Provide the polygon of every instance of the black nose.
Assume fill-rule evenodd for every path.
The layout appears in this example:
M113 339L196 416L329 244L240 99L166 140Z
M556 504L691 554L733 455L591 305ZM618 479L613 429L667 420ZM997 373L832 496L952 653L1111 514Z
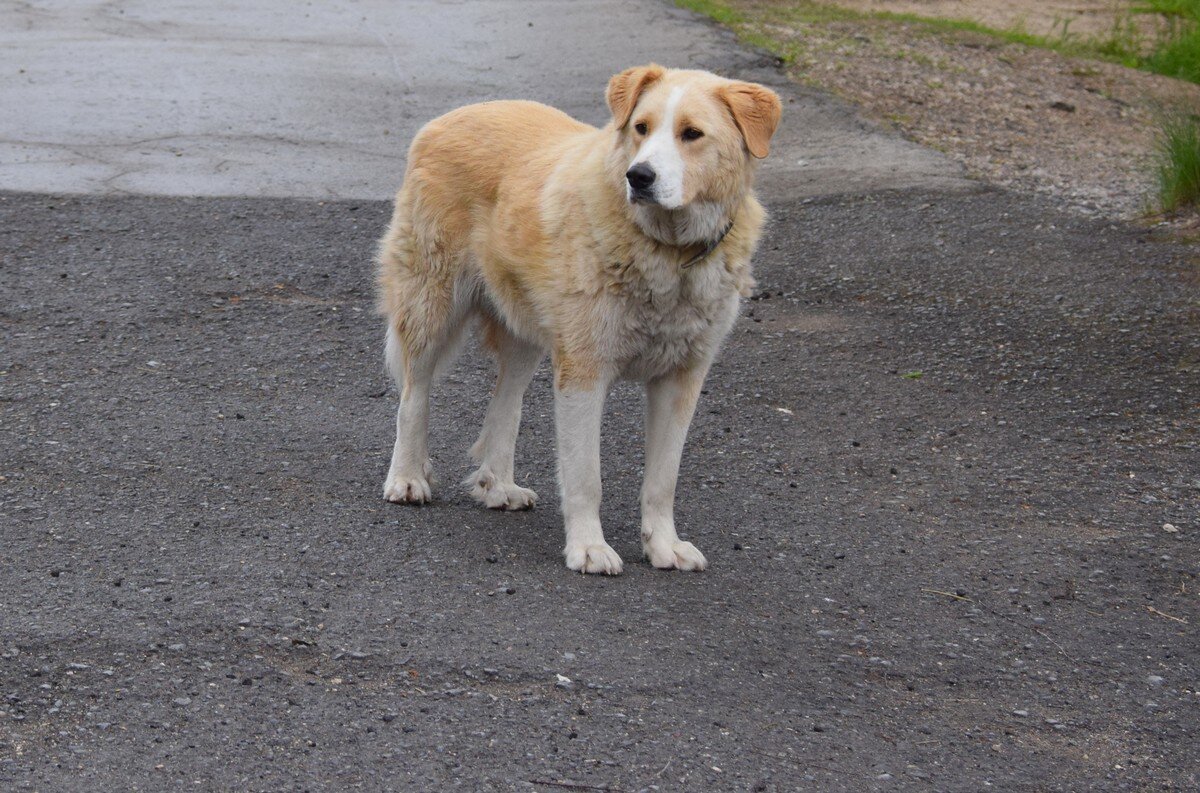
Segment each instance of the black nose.
M656 173L651 167L644 163L639 163L632 166L626 173L626 177L631 187L636 191L644 191L650 187L654 182L656 178Z

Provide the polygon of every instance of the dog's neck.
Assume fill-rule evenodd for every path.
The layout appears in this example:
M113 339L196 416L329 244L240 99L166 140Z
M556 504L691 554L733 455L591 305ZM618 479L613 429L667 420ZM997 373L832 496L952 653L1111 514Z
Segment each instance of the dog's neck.
M734 207L719 203L700 201L678 209L670 209L648 204L637 204L632 206L634 222L643 233L660 243L681 249L708 244L717 239L728 229L735 211Z

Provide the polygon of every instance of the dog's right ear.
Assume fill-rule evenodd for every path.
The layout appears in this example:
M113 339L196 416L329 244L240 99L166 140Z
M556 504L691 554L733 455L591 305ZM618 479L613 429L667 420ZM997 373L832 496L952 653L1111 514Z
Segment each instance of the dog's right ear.
M650 86L665 74L665 69L657 64L650 64L628 69L612 77L609 82L606 97L617 129L621 129L627 124L641 94Z
M757 84L741 82L733 82L720 89L719 94L729 107L736 125L742 133L747 149L754 158L761 159L768 155L770 139L778 126L781 117L782 107L780 99L774 91Z

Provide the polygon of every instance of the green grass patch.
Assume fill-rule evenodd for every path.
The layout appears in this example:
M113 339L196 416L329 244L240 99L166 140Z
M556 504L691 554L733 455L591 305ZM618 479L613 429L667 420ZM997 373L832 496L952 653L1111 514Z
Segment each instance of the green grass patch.
M717 0L675 0L677 6L689 9L703 15L731 28L743 42L771 53L785 63L793 63L804 48L795 43L763 34L750 24L750 19L730 3Z
M676 5L707 16L720 23L731 26L744 23L744 16L727 3L710 0L676 0Z
M1200 23L1200 0L1144 0L1133 10L1138 13L1157 14L1162 16L1173 24L1179 21L1185 22Z
M1159 45L1143 62L1143 66L1153 72L1190 81L1196 83L1200 83L1200 25L1188 31L1174 35Z
M1139 65L1153 72L1200 83L1200 0L1147 0L1135 8L1136 13L1156 15L1163 20L1163 29L1150 52Z
M1189 207L1200 207L1200 116L1174 115L1165 120L1160 131L1157 150L1157 177L1160 209L1169 212Z

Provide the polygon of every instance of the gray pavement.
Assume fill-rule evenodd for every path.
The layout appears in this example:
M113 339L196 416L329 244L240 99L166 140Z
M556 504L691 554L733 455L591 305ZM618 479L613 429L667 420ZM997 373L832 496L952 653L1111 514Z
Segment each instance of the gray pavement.
M0 106L10 109L0 116L0 184L4 189L69 193L390 199L398 188L409 138L424 122L463 104L497 98L525 98L548 102L591 124L606 121L603 93L609 75L635 64L656 60L670 66L706 68L778 83L781 77L758 56L735 47L728 33L666 3L625 0L520 0L296 3L284 2L84 2L30 3L0 0ZM849 108L823 98L793 92L766 186L811 194L959 181L957 169L935 153L863 125Z
M309 169L275 168L276 147L236 148L254 178L218 173L208 155L143 171L144 184L71 182L71 157L20 191L0 194L0 790L938 790L1193 790L1200 784L1197 642L1200 338L1195 316L1199 249L1063 212L1041 199L965 185L941 159L862 125L839 103L782 86L795 127L765 171L772 219L757 265L759 281L704 393L683 466L677 520L713 564L704 575L662 573L636 561L641 402L636 388L618 387L605 420L605 521L628 570L617 579L576 576L561 566L548 373L540 372L528 397L517 471L543 498L530 514L483 511L457 486L490 384L491 365L473 349L434 396L435 503L417 510L381 501L395 399L380 365L379 321L371 314L370 252L391 208L385 200L313 200L356 191L336 173L338 157L365 182L386 181L346 149L313 147ZM543 97L598 122L606 64L592 63L578 82L560 73L605 44L570 18L642 19L676 36L661 62L695 62L780 83L769 64L665 4L521 4L557 21L561 93ZM459 61L506 62L505 37L447 27L476 46L408 74L413 91L473 97L481 77ZM514 30L505 3L424 4L428 14L495 16L491 30ZM815 149L806 136L830 141L824 166L788 165ZM208 197L170 197L156 175ZM136 151L120 142L107 151L116 169ZM103 5L109 17L157 6ZM129 131L100 113L114 141ZM6 153L0 186L15 188ZM854 145L896 158L854 156Z

